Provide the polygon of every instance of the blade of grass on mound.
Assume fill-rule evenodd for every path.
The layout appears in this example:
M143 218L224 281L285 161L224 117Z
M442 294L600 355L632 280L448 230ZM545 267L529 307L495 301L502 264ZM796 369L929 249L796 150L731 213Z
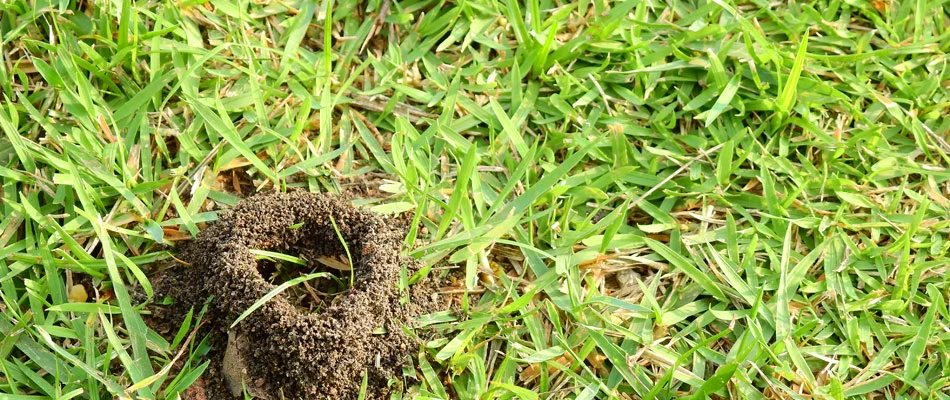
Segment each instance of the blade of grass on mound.
M355 270L357 266L354 264L352 256L348 245L334 218L330 216L330 221L336 235L337 239L340 243L343 248L346 255L349 268L349 287L353 287L354 283L355 275Z
M303 265L307 265L307 261L301 258L282 253L263 250L251 249L250 252L255 255L259 259L265 259L280 260L289 262L294 264Z
M327 273L321 272L319 273L314 273L298 277L285 282L279 285L257 300L246 310L236 318L229 328L233 328L268 301L290 287L312 279L331 276Z

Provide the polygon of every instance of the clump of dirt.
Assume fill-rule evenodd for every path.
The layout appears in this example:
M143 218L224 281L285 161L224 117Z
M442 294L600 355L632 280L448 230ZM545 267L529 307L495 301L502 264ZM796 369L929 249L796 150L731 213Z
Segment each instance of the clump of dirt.
M199 234L197 240L184 247L179 257L184 261L165 272L156 281L160 291L176 300L170 307L182 313L193 307L199 311L210 296L213 300L207 314L213 343L227 343L226 351L216 351L207 381L217 380L217 389L204 392L226 392L208 398L229 398L225 385L233 391L244 389L258 397L268 399L356 399L365 373L371 398L380 398L388 392L390 380L397 377L405 361L417 353L418 345L404 332L413 317L437 309L437 300L429 285L413 285L407 305L400 301L405 295L397 287L401 267L408 266L410 275L417 269L414 261L398 253L404 234L378 215L356 209L336 196L303 192L258 194L242 201ZM334 276L322 282L313 281L270 300L234 327L229 328L240 315L282 281L304 274L322 271ZM304 266L260 260L252 250L272 251L308 260ZM346 244L341 242L333 221Z

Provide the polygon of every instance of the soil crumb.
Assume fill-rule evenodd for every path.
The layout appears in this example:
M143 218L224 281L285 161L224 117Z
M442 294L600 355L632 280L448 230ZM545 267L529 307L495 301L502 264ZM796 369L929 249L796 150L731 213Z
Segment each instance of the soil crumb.
M418 343L406 331L414 317L440 308L432 284L413 284L409 293L402 293L396 286L403 266L410 275L418 269L415 260L399 255L404 233L381 216L357 209L336 196L298 191L286 193L263 193L243 200L200 233L195 241L183 246L179 259L184 260L154 279L158 293L175 299L172 305L154 307L173 328L193 306L196 313L212 298L205 320L210 342L214 347L210 371L205 373L202 392L197 398L235 399L233 392L244 390L262 399L356 399L365 374L369 399L385 398L393 387L402 385L401 367L418 353ZM315 272L326 272L323 282L309 281L272 298L233 328L232 323L255 302L284 281ZM306 260L306 266L260 258L261 251L284 254Z

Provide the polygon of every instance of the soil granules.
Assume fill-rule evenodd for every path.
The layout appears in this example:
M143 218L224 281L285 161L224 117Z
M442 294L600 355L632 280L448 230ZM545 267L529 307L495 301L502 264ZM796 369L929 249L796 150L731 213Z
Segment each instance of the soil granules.
M356 209L336 196L299 192L265 193L244 200L199 234L197 240L185 247L179 257L191 265L179 264L158 277L156 287L176 301L163 313L181 315L192 307L199 311L209 297L213 298L207 316L214 342L228 343L227 351L216 350L206 381L213 381L200 397L214 399L230 397L220 381L239 387L242 383L249 393L264 399L356 399L364 373L368 375L368 398L381 398L387 393L390 380L399 376L400 368L408 358L416 354L418 346L403 330L412 317L432 310L435 302L428 290L419 285L412 286L412 303L402 306L397 283L401 267L408 266L410 275L416 267L414 261L399 254L403 234L377 215ZM352 256L354 283L334 297L326 297L316 312L305 311L283 294L270 300L233 328L228 328L245 309L276 287L261 274L261 263L250 250L255 249L289 254L307 259L310 265L297 267L307 272L321 270L314 256L346 258L346 252L333 227L330 216L335 222ZM349 280L349 271L345 271L341 280Z

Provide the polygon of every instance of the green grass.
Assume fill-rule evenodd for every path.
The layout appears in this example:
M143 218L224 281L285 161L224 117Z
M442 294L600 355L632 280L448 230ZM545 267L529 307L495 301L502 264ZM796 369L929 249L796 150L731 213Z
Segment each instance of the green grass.
M411 214L414 222L405 249L439 274L449 266L464 270L464 278L448 289L462 313L440 312L420 321L437 332L406 371L404 398L510 399L514 398L645 399L702 398L950 398L950 258L950 66L950 4L947 0L798 2L534 0L310 2L302 1L0 1L0 399L175 398L204 372L209 344L190 332L203 321L198 309L170 342L143 324L147 303L130 292L152 294L148 272L174 255L176 242L190 237L235 201L234 181L246 191L297 188L338 193L355 179L380 184L383 196L358 202L378 212ZM90 292L88 302L70 302L70 288L82 282Z

